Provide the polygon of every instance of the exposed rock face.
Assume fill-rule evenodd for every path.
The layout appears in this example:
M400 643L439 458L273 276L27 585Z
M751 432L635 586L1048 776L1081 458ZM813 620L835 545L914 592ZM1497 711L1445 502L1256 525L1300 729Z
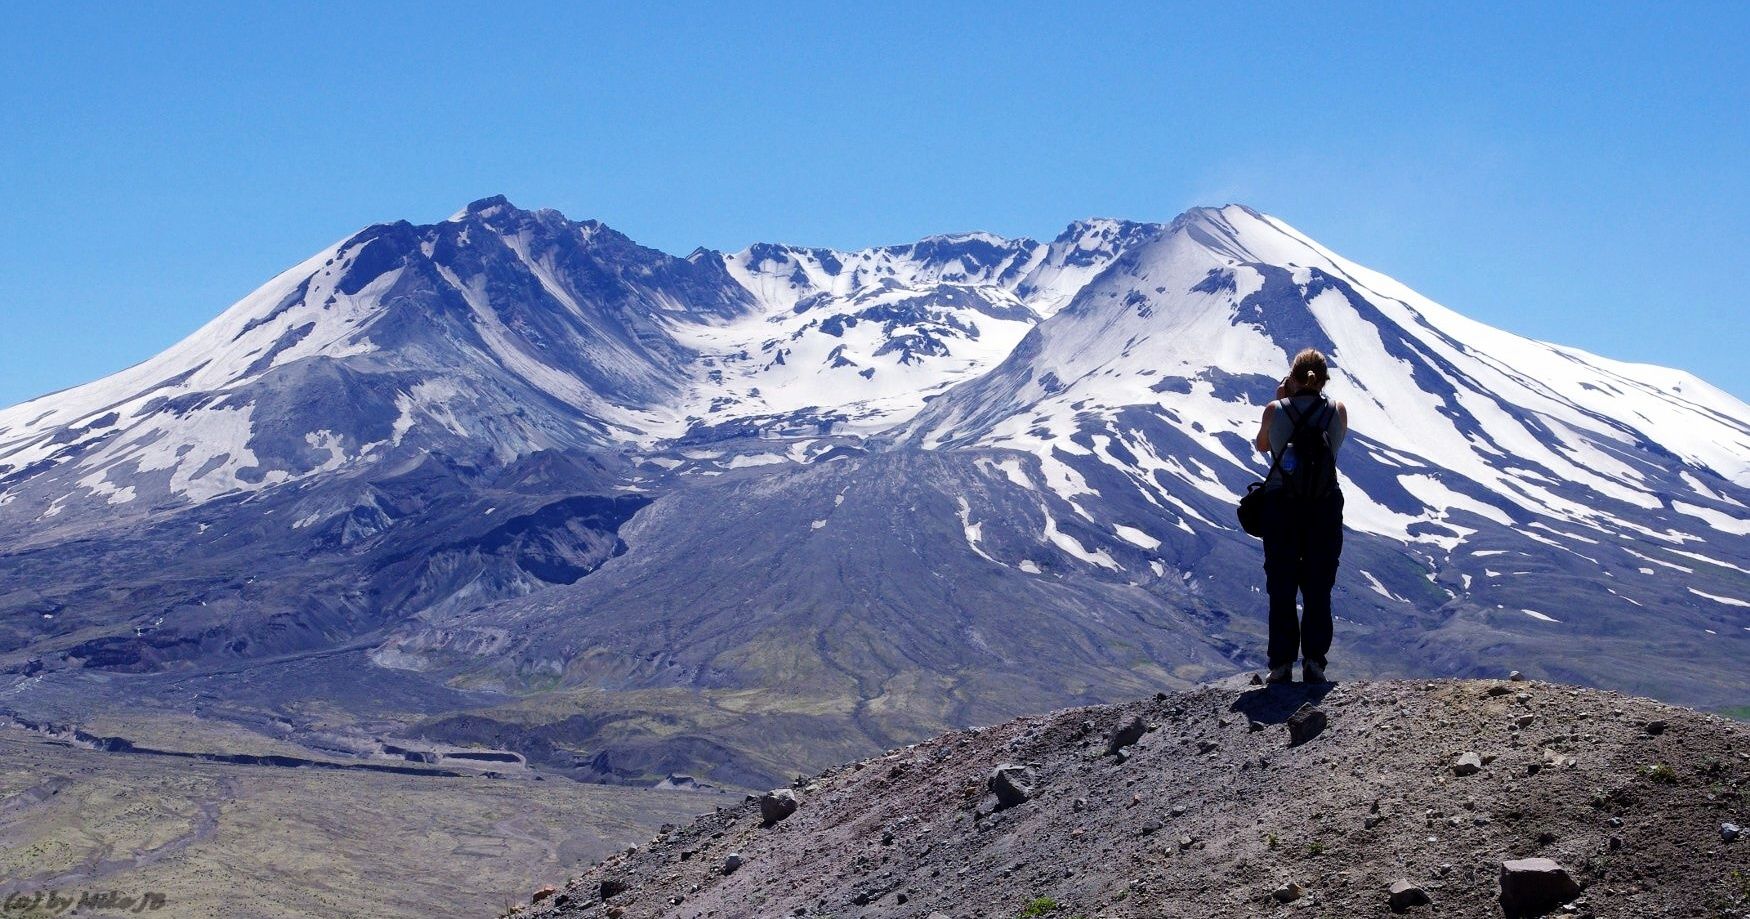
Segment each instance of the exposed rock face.
M1743 821L1750 770L1750 726L1637 699L1534 681L1517 683L1527 698L1488 695L1472 682L1394 682L1250 687L1237 678L1217 686L1114 706L1072 709L940 737L813 777L806 805L775 829L763 828L757 803L711 814L645 848L591 869L564 888L574 897L561 908L543 903L528 914L546 919L605 915L596 889L609 876L630 884L609 905L625 919L724 919L737 916L1012 917L1046 897L1067 917L1239 917L1297 910L1332 916L1408 915L1527 915L1581 895L1598 916L1686 915L1743 899L1732 872L1750 873L1750 846L1720 843L1718 819L1673 818L1701 811ZM1317 742L1286 748L1275 731L1252 731L1251 722L1280 725L1314 702L1328 717ZM1121 759L1106 753L1113 733L1139 719L1155 729ZM1461 780L1452 777L1453 749L1491 750L1492 764ZM1023 805L991 810L998 788L1027 787ZM1575 764L1527 772L1550 751ZM1508 715L1535 710L1535 727L1520 729ZM1643 725L1654 717L1669 722L1664 735L1647 736ZM733 875L718 870L728 852L744 859ZM1647 778L1647 762L1668 764L1664 779Z

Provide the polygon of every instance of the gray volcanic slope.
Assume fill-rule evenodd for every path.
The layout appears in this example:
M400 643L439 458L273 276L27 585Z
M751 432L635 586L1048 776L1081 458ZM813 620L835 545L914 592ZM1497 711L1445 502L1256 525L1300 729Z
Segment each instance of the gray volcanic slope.
M1721 828L1749 817L1750 727L1646 700L1540 682L1478 681L1387 682L1249 687L1238 681L1142 701L1066 710L942 736L795 781L795 812L768 824L754 800L660 832L649 844L607 860L511 914L529 918L730 919L783 916L984 919L1099 917L1388 916L1391 884L1403 880L1420 888L1427 902L1403 907L1410 916L1490 916L1542 913L1522 900L1502 904L1502 863L1523 858L1552 858L1577 886L1542 906L1574 901L1563 914L1604 917L1739 916L1750 904L1750 841ZM994 769L1024 766L1027 798L1005 806L991 790ZM1285 721L1307 703L1328 716L1322 731L1295 746ZM1135 718L1143 724L1134 743L1114 756L1109 738Z

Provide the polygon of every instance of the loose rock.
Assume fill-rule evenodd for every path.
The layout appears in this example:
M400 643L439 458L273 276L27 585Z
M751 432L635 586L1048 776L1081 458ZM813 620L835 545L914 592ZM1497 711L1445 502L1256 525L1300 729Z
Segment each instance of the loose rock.
M1324 712L1309 703L1305 703L1289 718L1287 724L1290 736L1290 746L1297 746L1305 743L1318 736L1327 727L1328 719Z
M1720 834L1723 841L1728 842L1735 841L1741 834L1741 828L1735 823L1727 822L1720 825Z
M1647 722L1644 727L1647 734L1656 736L1661 734L1667 729L1667 722L1662 719L1655 719Z
M1147 726L1141 717L1137 716L1132 718L1118 727L1109 738L1107 749L1108 754L1116 754L1125 748L1138 742L1147 731Z
M1388 907L1395 912L1401 912L1413 906L1428 905L1431 901L1426 891L1419 886L1404 879L1399 879L1390 884L1388 890Z
M759 806L762 819L766 825L773 825L793 814L798 806L798 801L793 791L787 788L771 790L760 797Z
M1507 917L1537 916L1579 896L1582 890L1564 868L1552 859L1544 857L1502 861L1500 875L1500 902Z
M1465 752L1450 767L1451 772L1458 776L1466 776L1474 774L1480 771L1483 764L1480 755L1475 752Z
M1292 881L1281 885L1271 895L1280 902L1287 903L1298 899L1304 895L1304 889L1298 884Z
M1000 808L1014 807L1027 801L1032 795L1033 775L1027 767L1013 764L1002 764L993 769L987 781L988 788L996 797Z
M738 853L729 853L725 858L721 867L721 873L725 875L732 874L742 866L743 862L742 856Z

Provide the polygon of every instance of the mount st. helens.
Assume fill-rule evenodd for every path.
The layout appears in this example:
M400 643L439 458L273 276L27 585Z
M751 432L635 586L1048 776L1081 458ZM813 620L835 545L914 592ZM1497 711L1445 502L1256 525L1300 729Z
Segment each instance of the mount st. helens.
M0 411L0 664L10 671L0 708L67 718L111 701L208 707L210 716L330 736L342 711L356 732L513 747L541 769L641 783L681 770L749 786L967 724L1182 685L1256 664L1263 640L1258 547L1232 523L1232 501L1263 469L1248 441L1289 354L1308 344L1326 350L1355 432L1342 457L1347 521L1335 674L1484 673L1506 659L1527 672L1717 708L1749 704L1738 666L1750 646L1750 407L1690 375L1528 340L1469 320L1321 247L1280 221L1240 206L1192 210L1168 224L1083 220L1049 243L976 233L853 252L765 244L678 258L640 246L608 227L488 198L437 225L376 225L295 266L162 355L108 378Z

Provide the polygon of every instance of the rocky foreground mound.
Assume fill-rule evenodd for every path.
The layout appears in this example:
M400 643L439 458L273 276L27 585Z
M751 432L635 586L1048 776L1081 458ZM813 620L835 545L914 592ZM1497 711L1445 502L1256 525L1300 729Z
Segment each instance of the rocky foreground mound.
M1236 682L1125 704L1066 710L944 736L845 766L659 834L651 843L606 861L514 913L520 917L1041 917L1367 916L1388 914L1466 916L1565 914L1623 917L1750 915L1750 840L1736 838L1747 814L1743 786L1750 769L1750 726L1642 699L1552 684L1506 680L1246 686Z

